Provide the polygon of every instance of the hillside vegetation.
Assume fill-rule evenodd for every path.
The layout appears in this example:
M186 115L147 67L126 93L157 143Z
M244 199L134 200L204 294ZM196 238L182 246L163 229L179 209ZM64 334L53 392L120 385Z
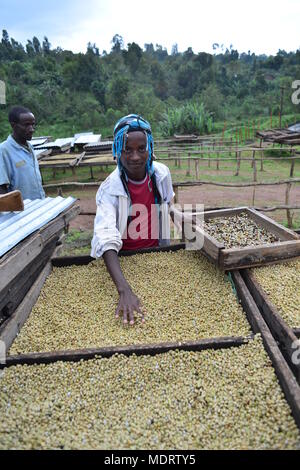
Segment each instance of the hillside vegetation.
M280 105L280 87L285 86L283 105L284 113L293 116L300 112L300 105L293 104L291 100L293 82L300 79L300 49L295 52L278 51L275 56L257 55L253 53L240 53L232 47L227 49L214 43L214 55L203 52L195 54L191 48L179 53L176 43L170 55L162 45L145 44L143 48L134 42L124 46L122 37L116 34L113 38L111 51L100 52L95 44L88 44L86 53L74 53L60 48L52 49L49 40L45 37L42 43L36 36L24 46L9 36L4 29L0 46L0 79L5 81L7 88L7 105L0 108L0 140L8 135L7 111L11 105L20 104L27 106L35 113L39 126L37 134L50 134L56 137L66 136L84 130L101 131L104 137L111 134L113 125L120 116L132 112L141 113L150 121L158 135L167 135L176 132L197 132L197 125L201 124L200 132L211 132L216 122L228 121L233 125L240 124L247 119L272 115L278 120ZM188 125L182 122L183 112L187 117Z

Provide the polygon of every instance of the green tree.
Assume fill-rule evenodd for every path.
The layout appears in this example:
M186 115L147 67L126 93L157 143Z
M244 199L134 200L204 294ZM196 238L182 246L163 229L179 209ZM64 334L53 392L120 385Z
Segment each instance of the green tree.
M131 73L134 75L137 70L139 66L140 61L142 57L143 52L139 45L133 42L128 44L128 49L127 51L123 51L122 50L125 63L130 69Z
M123 48L124 44L123 38L119 34L115 34L113 37L112 41L111 41L113 45L111 51L115 53L120 53Z
M127 94L129 90L129 82L127 78L121 76L115 75L109 83L108 88L106 94L106 101L107 107L114 107L118 109L122 108L126 102Z
M45 55L49 55L50 54L51 46L51 45L47 37L45 35L43 42L42 48L43 52Z

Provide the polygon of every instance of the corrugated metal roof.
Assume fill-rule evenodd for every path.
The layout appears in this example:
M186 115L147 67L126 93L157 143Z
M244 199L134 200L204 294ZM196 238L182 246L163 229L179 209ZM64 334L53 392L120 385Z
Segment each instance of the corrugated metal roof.
M289 127L289 131L290 130L293 132L300 132L300 123L297 123Z
M86 135L93 135L93 132L91 131L87 131L89 132L83 132L74 134L74 138L76 139L81 136Z
M42 200L38 199L33 201L27 200L24 201L24 211L18 212L0 213L0 257L7 252L28 236L42 227L52 220L69 207L77 200L72 197L65 198L58 196L55 198L47 198Z
M51 150L49 149L36 149L34 150L36 158L39 160L41 157L46 156L50 154L51 154Z
M39 146L35 147L36 149L61 148L69 146L72 146L74 142L74 138L72 137L68 138L61 138L57 139L53 142L48 142Z
M34 138L30 141L29 141L32 146L35 147L43 144L49 141L50 140L46 137L42 137L38 138Z
M101 134L95 135L97 134L89 134L85 135L82 135L75 139L74 145L75 145L82 144L80 145L89 144L96 144L100 142L101 138Z
M97 143L93 143L85 144L87 145L83 148L89 149L91 148L111 147L113 143L113 141L102 141Z

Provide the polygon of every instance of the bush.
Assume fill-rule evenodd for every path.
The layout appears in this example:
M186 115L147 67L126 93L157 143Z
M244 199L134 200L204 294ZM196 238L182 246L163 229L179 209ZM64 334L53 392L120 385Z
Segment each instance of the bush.
M177 107L169 109L168 112L163 114L163 119L160 125L163 136L171 136L175 134L196 134L198 135L212 132L213 128L213 121L211 113L206 110L203 103L187 103L187 104Z

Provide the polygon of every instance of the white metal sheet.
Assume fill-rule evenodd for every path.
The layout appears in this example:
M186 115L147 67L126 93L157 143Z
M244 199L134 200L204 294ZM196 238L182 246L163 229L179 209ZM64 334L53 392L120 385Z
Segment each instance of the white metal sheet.
M58 196L55 198L46 198L42 200L36 200L32 201L28 200L24 200L24 211L20 212L4 213L0 213L0 256L7 252L32 233L38 230L56 217L62 212L73 204L77 200L72 197L65 198Z

